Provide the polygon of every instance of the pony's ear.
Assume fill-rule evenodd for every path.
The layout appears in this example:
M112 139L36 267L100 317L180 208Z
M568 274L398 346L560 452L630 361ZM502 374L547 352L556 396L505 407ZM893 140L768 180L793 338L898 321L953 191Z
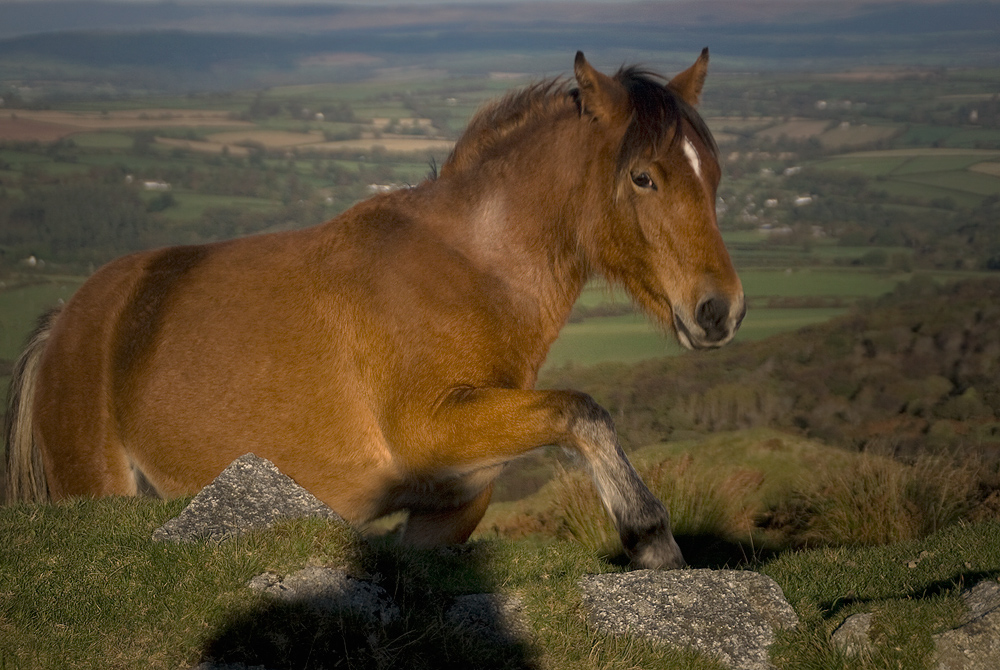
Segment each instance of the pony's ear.
M678 74L668 83L668 87L675 91L691 106L697 106L706 77L709 58L709 52L707 46L702 51L696 62L686 70Z
M578 51L575 58L574 72L579 88L581 111L599 120L610 120L624 114L627 103L627 95L623 87L608 76L594 69L585 58L582 51Z

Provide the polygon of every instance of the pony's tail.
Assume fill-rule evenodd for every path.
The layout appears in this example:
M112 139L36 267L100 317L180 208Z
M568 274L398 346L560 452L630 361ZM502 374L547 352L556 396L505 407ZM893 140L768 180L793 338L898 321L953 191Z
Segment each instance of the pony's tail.
M45 349L55 319L59 312L58 308L47 313L40 318L36 329L30 337L24 350L15 363L11 379L5 425L6 465L6 499L7 503L24 502L46 502L50 498L41 453L35 442L32 409L37 388L37 377L41 356Z

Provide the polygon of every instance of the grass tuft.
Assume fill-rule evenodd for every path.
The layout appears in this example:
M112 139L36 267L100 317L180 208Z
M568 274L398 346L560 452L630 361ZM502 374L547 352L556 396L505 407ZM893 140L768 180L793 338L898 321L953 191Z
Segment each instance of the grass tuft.
M772 519L781 519L793 544L809 546L830 545L880 545L925 537L968 516L980 500L982 466L972 461L955 463L941 456L923 455L910 465L880 456L860 454L844 467L818 472L814 481L799 489L772 511Z

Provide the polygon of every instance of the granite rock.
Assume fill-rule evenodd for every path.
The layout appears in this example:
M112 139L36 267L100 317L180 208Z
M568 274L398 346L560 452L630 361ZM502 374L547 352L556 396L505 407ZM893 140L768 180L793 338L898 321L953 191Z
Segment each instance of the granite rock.
M848 656L855 656L870 648L871 643L869 635L873 614L869 613L860 613L848 617L834 632L831 637L832 644Z
M368 622L384 626L396 621L401 617L399 608L384 589L368 581L356 579L341 570L311 566L283 577L273 573L264 573L253 578L248 585L252 590L264 593L273 598L287 603L304 604L322 612L354 615Z
M445 614L446 620L457 629L470 636L479 638L497 645L505 645L514 644L527 637L528 629L522 617L523 604L520 598L514 595L484 593L459 596Z
M251 530L266 528L283 519L314 517L341 520L336 513L278 469L272 462L251 454L247 454L235 460L212 482L196 495L189 505L178 515L153 532L153 540L175 542L206 540L220 541Z
M956 628L934 636L936 647L934 667L940 670L995 670L1000 667L1000 584L995 580L985 580L963 593L962 598L968 609L968 613L963 623Z
M588 619L596 628L612 634L637 636L660 642L692 648L716 659L728 667L738 670L768 670L772 667L767 652L778 630L795 627L799 620L778 585L765 575L748 571L720 570L677 570L664 572L644 570L621 574L587 575L579 583Z

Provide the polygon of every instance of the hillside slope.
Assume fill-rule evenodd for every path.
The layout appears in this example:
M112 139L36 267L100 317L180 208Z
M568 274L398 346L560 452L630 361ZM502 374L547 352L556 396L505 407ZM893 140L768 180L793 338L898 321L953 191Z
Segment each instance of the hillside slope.
M1000 453L1000 278L961 281L941 287L919 276L887 296L863 303L842 318L757 342L739 343L718 351L647 361L633 366L607 365L551 371L541 381L543 386L587 391L614 414L623 442L630 448L715 431L767 426L798 432L840 446L903 456L925 451L970 450L997 459Z

